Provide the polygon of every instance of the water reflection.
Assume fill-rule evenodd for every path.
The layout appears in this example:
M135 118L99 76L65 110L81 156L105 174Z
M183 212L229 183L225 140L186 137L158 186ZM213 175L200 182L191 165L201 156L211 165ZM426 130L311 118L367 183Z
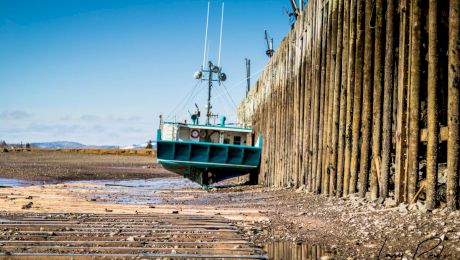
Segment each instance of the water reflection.
M43 185L47 183L43 181L35 181L23 180L11 178L0 178L0 188L17 187L23 187L35 185Z
M121 204L158 204L162 203L162 196L155 196L156 193L163 191L168 191L184 189L196 189L201 187L201 186L185 178L152 178L154 179L120 180L97 180L89 182L90 181L75 181L71 183L78 183L81 185L75 186L70 186L67 188L71 189L88 190L91 198L101 202L107 202Z
M320 246L310 245L305 243L281 242L274 242L263 246L264 251L266 252L269 259L278 260L298 260L315 259L319 259L323 257L329 257L333 258L333 253L325 248Z

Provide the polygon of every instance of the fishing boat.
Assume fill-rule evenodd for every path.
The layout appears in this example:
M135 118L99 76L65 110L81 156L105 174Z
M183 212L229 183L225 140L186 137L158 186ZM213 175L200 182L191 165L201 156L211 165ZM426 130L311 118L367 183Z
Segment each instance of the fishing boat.
M164 120L160 115L160 124L157 134L157 160L164 168L188 178L193 181L205 186L230 178L249 174L249 182L257 182L257 177L261 154L262 140L260 136L256 137L253 129L234 124L227 124L225 115L220 117L212 112L211 93L215 83L218 87L227 78L220 65L220 52L221 46L219 42L219 61L217 66L210 61L206 62L208 22L206 26L205 49L201 69L194 75L197 80L207 82L206 123L200 123L201 112L196 104L196 111L192 114L190 123ZM222 28L224 5L222 5L221 35L220 42L222 38ZM210 4L208 3L208 21Z

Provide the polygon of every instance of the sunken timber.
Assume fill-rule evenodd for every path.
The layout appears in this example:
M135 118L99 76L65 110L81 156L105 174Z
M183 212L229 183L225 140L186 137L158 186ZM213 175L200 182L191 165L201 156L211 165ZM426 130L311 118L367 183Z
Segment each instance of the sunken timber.
M377 0L373 1L355 0L310 0L297 15L297 20L238 109L239 120L264 138L264 146L261 157L259 183L276 187L305 187L310 192L340 197L355 193L373 200L391 197L398 202L412 203L423 199L428 209L443 207L459 209L459 87L460 79L459 54L459 0L440 1L434 0Z

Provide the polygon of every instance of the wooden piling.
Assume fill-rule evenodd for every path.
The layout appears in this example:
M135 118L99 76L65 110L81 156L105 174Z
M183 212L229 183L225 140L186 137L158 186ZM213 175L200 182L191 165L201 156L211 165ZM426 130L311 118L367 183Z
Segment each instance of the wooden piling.
M346 83L348 68L348 55L349 47L348 49L349 40L348 42L349 32L349 0L344 0L343 21L343 47L341 73L342 73L340 83L340 104L339 123L338 144L337 167L337 196L340 197L343 195L344 173L344 161L345 139L346 110L347 92L347 81Z
M322 186L322 194L329 195L329 183L330 179L329 174L329 154L330 132L331 112L332 99L333 93L330 86L331 78L331 67L332 50L333 46L336 47L332 44L333 28L333 18L332 14L334 1L328 1L328 18L329 16L328 26L326 54L326 58L325 85L326 91L325 116L323 146L323 166L322 173L323 177Z
M384 96L382 120L382 145L381 158L382 156L381 165L381 184L380 197L384 198L388 196L388 190L391 161L391 141L392 127L391 129L392 121L392 112L393 78L394 42L393 24L394 14L394 0L387 0L386 23L386 36L385 57L384 80Z
M362 134L361 155L360 159L359 182L359 193L360 197L364 197L367 191L368 185L370 151L372 112L372 60L373 50L372 46L373 42L373 30L370 25L372 14L373 3L370 1L366 1L365 6L365 40L364 44L363 89L362 119L362 126L361 130Z
M350 178L350 164L352 149L352 122L353 110L352 112L353 105L354 89L355 67L355 50L356 44L355 40L356 36L356 0L351 0L350 7L350 25L349 44L348 63L347 96L346 122L345 129L345 144L344 167L344 186L343 195L345 196L349 194Z
M331 194L337 194L338 178L337 174L338 146L338 142L339 120L340 94L342 61L342 56L343 50L342 46L343 44L342 40L343 36L343 0L339 0L338 5L338 13L337 22L338 26L337 31L337 44L336 51L337 49L334 85L333 111L332 114L332 129L331 154L330 165L331 175L330 188Z
M354 92L352 131L352 148L350 166L350 174L349 193L356 193L358 177L358 169L359 145L361 118L362 91L363 75L364 31L364 0L357 0L357 29L355 66L354 71L355 71Z
M400 24L399 49L398 72L397 101L396 127L395 132L395 140L396 144L395 155L395 185L394 192L396 202L404 202L406 183L406 171L407 169L406 164L407 146L406 148L407 140L407 93L409 60L408 56L410 44L409 43L410 30L409 13L409 0L402 0L400 3Z
M437 116L437 39L437 0L430 0L429 3L428 32L428 90L427 105L428 109L427 113L428 115L427 119L428 123L427 160L427 166L426 174L427 178L426 185L426 207L429 209L433 209L436 205L436 197L437 171L437 158L438 136L439 130Z
M312 181L312 189L309 191L316 191L316 184L318 177L318 173L317 169L318 165L318 151L319 135L320 113L320 103L324 95L321 86L320 88L321 70L321 59L322 25L321 21L322 17L321 12L317 12L317 17L314 21L320 21L315 24L316 31L315 35L317 39L315 48L316 50L314 58L316 62L314 67L315 75L315 87L317 90L317 94L315 95L314 106L314 113L313 124L314 128L313 135L313 141L312 168L311 172L314 177ZM318 7L314 9L318 11Z
M335 90L336 59L337 57L337 46L338 24L338 0L332 0L332 22L331 45L330 63L329 71L330 69L329 84L329 98L328 119L328 123L327 142L328 146L327 153L327 174L329 178L326 184L327 194L331 195L335 195L336 183L336 174L333 155L334 154L333 135L334 131L333 130L334 105L335 97L339 95Z
M376 0L375 3L376 21L375 28L374 59L373 105L372 141L372 151L371 174L370 182L371 200L375 200L379 195L380 186L379 183L379 179L377 173L381 169L377 169L378 165L377 161L380 161L381 141L382 105L383 79L383 62L384 64L383 48L385 40L383 32L384 32L383 27L384 11L383 0Z
M459 113L460 105L460 95L459 91L460 77L459 61L460 57L459 42L459 27L460 19L459 14L460 4L460 0L450 0L449 11L449 26L448 67L448 126L449 130L447 154L447 207L451 209L457 209L459 204L458 200L459 198L459 164L460 134L459 128L460 126L460 117Z
M410 101L409 108L409 112L408 159L407 157L408 165L408 201L411 202L415 196L417 191L418 177L418 167L419 129L420 108L420 104L419 100L420 96L420 69L421 63L420 59L421 43L421 17L420 0L411 0L411 7L412 14L411 25L411 51L410 55L411 63L410 80L409 97Z
M458 11L459 0L442 1L426 0L427 6L420 0L377 0L373 1L357 0L311 0L300 13L290 33L279 45L278 49L247 96L238 108L238 121L255 130L256 137L261 134L264 140L261 156L259 182L267 186L296 188L304 184L308 191L339 196L346 196L355 191L358 185L359 196L364 197L369 189L371 201L380 196L384 199L393 192L397 202L425 200L428 209L433 209L445 202L439 203L435 198L445 199L438 193L444 189L437 188L437 164L447 163L447 208L456 209L459 205L459 177L458 172L459 138L459 47L458 34L459 26ZM419 178L425 178L425 171L418 169L420 162L426 159L426 185L418 187ZM449 30L448 44L437 37L439 33ZM445 22L445 13L448 9L449 23ZM428 59L427 69L425 64L424 57ZM395 167L390 167L394 157ZM426 90L424 81L427 75L427 81Z
M323 4L322 14L323 12L323 27L322 38L321 63L321 74L320 85L319 85L322 89L322 95L320 98L320 123L319 128L318 151L318 156L317 171L316 175L317 177L315 191L316 193L320 193L321 191L323 175L322 176L324 166L323 165L324 138L325 114L326 109L327 105L326 101L327 99L327 89L324 84L326 72L326 56L327 50L326 46L327 26L327 10Z

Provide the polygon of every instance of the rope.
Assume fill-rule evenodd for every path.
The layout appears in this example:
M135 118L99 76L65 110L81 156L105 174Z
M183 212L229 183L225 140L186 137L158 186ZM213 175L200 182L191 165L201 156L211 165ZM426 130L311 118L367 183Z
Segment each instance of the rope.
M376 4L375 5L375 0L374 0L372 5L372 9L371 16L369 20L369 28L371 29L375 29L375 25L376 24L372 25L372 19L374 16L374 12Z

